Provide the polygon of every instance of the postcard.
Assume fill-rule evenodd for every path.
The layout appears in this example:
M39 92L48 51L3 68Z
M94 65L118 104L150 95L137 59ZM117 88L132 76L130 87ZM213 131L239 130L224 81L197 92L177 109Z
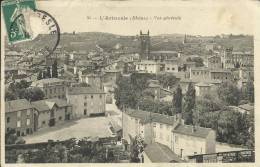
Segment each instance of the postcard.
M59 166L118 165L165 166L234 166L257 166L259 121L258 104L258 62L260 31L260 3L256 1L200 1L124 0L89 0L85 1L39 0L3 0L1 4L1 137L1 166L29 166L42 165Z

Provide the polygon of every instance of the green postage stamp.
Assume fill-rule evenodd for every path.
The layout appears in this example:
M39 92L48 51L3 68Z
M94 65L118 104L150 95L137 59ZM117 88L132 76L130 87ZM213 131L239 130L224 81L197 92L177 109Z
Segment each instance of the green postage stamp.
M6 27L8 39L9 43L15 43L32 39L32 32L30 22L30 12L35 10L36 9L36 5L35 0L6 0L1 3L3 14L4 20Z

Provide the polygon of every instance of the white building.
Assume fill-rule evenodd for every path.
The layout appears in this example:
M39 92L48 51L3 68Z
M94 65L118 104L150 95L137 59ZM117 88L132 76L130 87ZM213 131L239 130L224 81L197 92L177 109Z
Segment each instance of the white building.
M105 109L106 99L106 95L104 91L91 87L71 87L70 89L69 87L67 94L66 93L67 101L68 103L72 104L73 110L72 114L75 119L75 117L77 118L85 116L105 115Z
M136 71L141 72L149 73L153 73L155 74L161 71L161 69L162 63L156 62L157 61L148 60L144 60L140 62L137 62L136 65Z

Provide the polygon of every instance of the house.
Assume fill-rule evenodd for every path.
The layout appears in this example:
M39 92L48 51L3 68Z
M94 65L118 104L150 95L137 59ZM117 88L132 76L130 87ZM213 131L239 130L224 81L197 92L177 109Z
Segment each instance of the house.
M6 132L7 132L12 129L14 129L16 132L17 136L24 136L30 134L32 134L35 129L34 124L34 109L30 102L25 99L21 99L17 100L14 100L5 102L5 128Z
M185 159L186 159L186 157L190 155L203 154L215 153L216 145L216 136L215 131L209 128L200 127L191 125L178 124L173 130L173 150L180 158Z
M125 143L131 144L134 138L137 136L143 139L149 149L149 145L156 143L160 143L174 152L180 158L184 160L189 155L204 153L211 153L215 152L215 131L211 129L207 128L199 127L195 126L185 125L180 113L173 116L170 116L157 113L153 113L145 111L139 110L127 109L123 113L123 117L122 121L123 125L123 138ZM152 158L147 155L150 160Z
M105 115L106 93L100 89L98 89L94 87L70 87L68 90L66 97L67 98L67 102L71 104L73 108L72 117L78 118L86 116Z
M216 55L214 55L209 57L208 56L206 64L208 68L214 69L215 68L222 68L221 57Z
M164 145L156 142L151 144L146 147L145 146L143 157L144 155L144 163L172 163L185 162L175 154L171 149Z
M211 69L210 72L210 79L215 80L228 81L232 81L234 78L232 74L231 70L227 69Z
M104 90L103 89L103 79L104 81L103 76L103 74L99 74L91 73L92 74L88 74L84 76L83 74L82 76L82 80L83 82L88 84L92 87L96 87L96 88Z
M66 100L62 99L55 98L53 99L48 99L32 102L32 106L34 107L36 112L35 113L34 117L35 123L36 130L48 127L51 127L64 122L71 119L72 113L72 105L68 104Z
M119 77L121 73L121 71L119 70L106 70L104 76L104 82L110 82L114 84L116 83L116 81Z
M179 72L179 69L180 63L178 59L174 59L170 61L166 61L165 64L165 68L164 66L165 72L171 73L175 73Z
M62 98L64 99L66 94L67 84L64 80L56 78L46 78L48 79L43 79L32 82L31 87L37 87L41 89L44 93L45 94L45 98L49 99L50 98Z
M161 71L163 71L162 66L163 64L162 63L150 60L144 60L140 62L136 62L136 71L140 72L151 73L157 74L158 73Z
M196 68L191 68L190 71L190 79L194 79L204 81L202 80L210 79L210 70L208 68L202 67L198 67Z

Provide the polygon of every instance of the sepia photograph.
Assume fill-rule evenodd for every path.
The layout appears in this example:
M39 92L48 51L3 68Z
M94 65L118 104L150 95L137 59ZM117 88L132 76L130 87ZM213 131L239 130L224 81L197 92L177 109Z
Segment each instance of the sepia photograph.
M255 164L256 123L255 118L255 44L255 29L254 10L250 10L251 5L244 3L233 5L224 2L200 5L190 2L182 2L178 5L166 4L160 6L154 1L149 4L142 0L138 6L137 1L86 1L34 0L3 0L1 4L1 110L1 165L61 163L248 163ZM244 14L240 15L243 8Z

